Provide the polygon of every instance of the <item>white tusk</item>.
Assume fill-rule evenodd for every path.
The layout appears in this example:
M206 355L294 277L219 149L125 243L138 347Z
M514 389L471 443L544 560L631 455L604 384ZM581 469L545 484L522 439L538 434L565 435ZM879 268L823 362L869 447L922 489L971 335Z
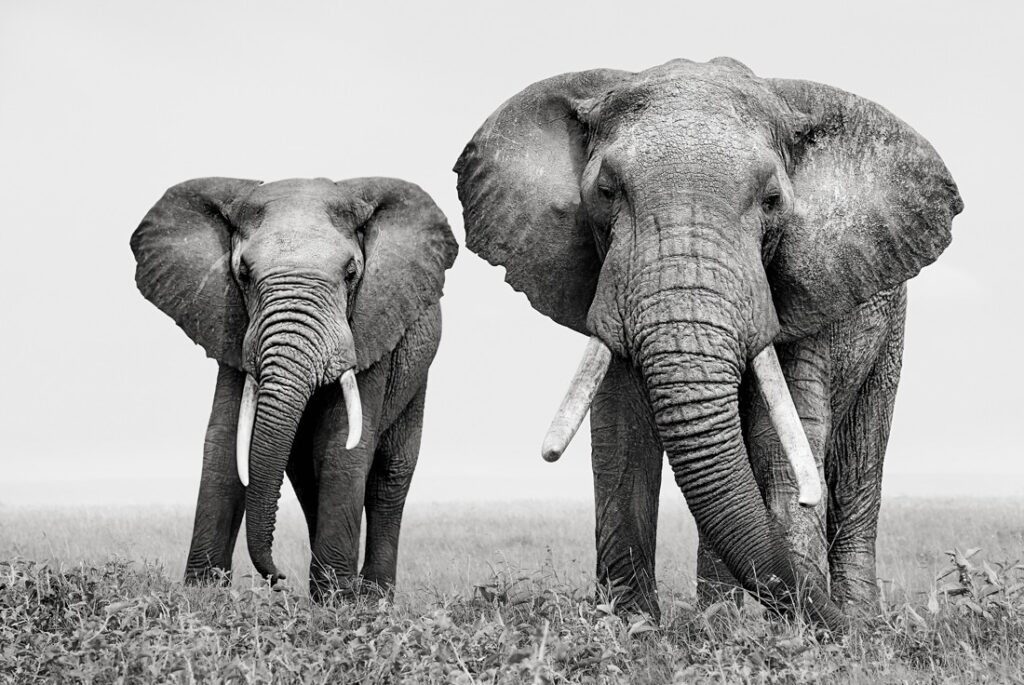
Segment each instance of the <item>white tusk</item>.
M236 460L238 476L243 486L247 487L249 480L249 461L251 440L257 406L257 396L258 386L252 375L246 374L239 410L236 438Z
M793 470L799 489L799 504L806 506L817 506L822 495L817 465L789 390L773 345L769 345L755 357L752 364L773 425L778 435L784 452Z
M584 352L583 357L571 382L568 390L546 434L542 447L542 457L550 463L558 460L572 439L589 410L598 388L608 369L611 358L611 351L598 337L591 337Z
M358 386L354 370L350 369L342 374L339 381L347 411L349 430L346 443L346 449L350 450L356 447L361 440L362 424L362 409Z

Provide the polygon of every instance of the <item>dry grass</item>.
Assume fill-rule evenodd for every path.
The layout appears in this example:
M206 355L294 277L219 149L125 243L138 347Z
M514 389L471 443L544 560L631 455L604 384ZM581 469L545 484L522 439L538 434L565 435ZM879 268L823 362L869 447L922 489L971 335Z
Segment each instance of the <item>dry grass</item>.
M836 643L818 639L805 626L767 619L750 603L741 613L723 604L701 611L693 606L695 530L681 503L665 502L661 523L659 570L664 618L660 628L615 617L607 604L593 600L593 518L589 505L514 504L501 506L445 505L412 507L403 532L400 589L393 603L351 602L328 608L309 605L304 588L308 554L301 515L287 507L282 515L275 554L291 575L285 592L270 591L251 578L242 543L235 561L238 572L233 589L187 589L179 582L191 527L191 511L175 509L0 509L0 585L0 679L18 682L298 681L303 682L753 682L1024 682L1024 587L1016 560L1024 555L1024 503L904 500L885 503L879 543L879 570L886 596L877 618Z

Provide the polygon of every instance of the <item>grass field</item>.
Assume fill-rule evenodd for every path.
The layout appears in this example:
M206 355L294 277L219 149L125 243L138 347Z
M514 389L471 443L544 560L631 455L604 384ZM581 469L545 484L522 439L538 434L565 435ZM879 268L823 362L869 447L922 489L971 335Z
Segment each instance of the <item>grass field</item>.
M305 589L308 554L304 524L296 508L283 508L275 551L289 578L282 591L271 591L251 577L243 541L236 553L236 576L232 589L186 589L180 581L191 529L190 509L0 508L0 680L15 682L530 682L1024 682L1024 571L1015 562L1024 556L1024 501L905 500L885 502L878 547L883 599L877 617L835 642L803 626L765 617L752 601L741 612L726 603L705 608L694 606L695 529L681 502L664 502L660 525L658 570L664 618L657 629L638 618L619 618L594 594L593 512L588 504L424 505L410 507L403 531L398 591L393 603L368 601L325 607L310 605ZM960 549L957 560L944 552Z

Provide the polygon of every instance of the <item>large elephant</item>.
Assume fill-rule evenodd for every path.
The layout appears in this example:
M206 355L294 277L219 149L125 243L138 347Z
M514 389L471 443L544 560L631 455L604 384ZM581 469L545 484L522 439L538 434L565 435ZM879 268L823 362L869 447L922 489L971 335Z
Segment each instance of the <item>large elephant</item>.
M131 238L139 290L220 364L208 430L193 535L185 573L186 582L198 583L225 576L214 570L230 571L233 548L244 511L249 554L257 572L274 580L281 577L271 553L279 495L287 471L307 521L312 549L311 588L315 595L355 578L362 512L365 506L367 530L363 578L385 589L394 583L401 516L419 449L428 368L438 347L441 330L440 300L446 269L451 266L458 249L444 215L425 192L409 182L386 178L288 180L272 183L224 178L190 179L169 189L145 217Z
M678 60L638 73L602 69L561 75L533 84L501 106L472 138L455 166L469 249L506 270L506 280L552 320L593 337L544 444L545 458L558 458L589 408L591 413L599 581L612 589L622 606L659 616L654 571L657 508L663 450L698 526L701 542L697 572L704 579L738 583L782 611L798 603L813 620L832 628L846 624L842 605L870 603L874 587L874 548L882 461L901 362L906 282L949 244L952 218L963 209L957 188L937 153L910 127L876 104L835 88L811 82L760 78L734 59L720 58L704 64Z

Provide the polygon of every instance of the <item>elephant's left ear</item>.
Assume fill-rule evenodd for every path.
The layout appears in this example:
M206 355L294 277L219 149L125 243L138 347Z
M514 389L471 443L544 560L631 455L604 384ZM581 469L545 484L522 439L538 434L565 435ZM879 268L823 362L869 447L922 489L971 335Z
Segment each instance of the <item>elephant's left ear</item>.
M352 211L358 216L367 217L362 225L364 252L364 270L350 318L358 362L358 371L366 369L394 349L406 331L428 307L437 302L442 294L445 272L453 264L458 247L445 216L428 194L415 184L392 178L358 178L336 183L358 207Z
M829 86L806 81L774 80L769 82L799 122L791 150L795 206L793 215L784 228L768 270L784 340L811 334L879 292L908 280L937 258L951 241L951 221L964 207L949 171L930 144L904 122L873 102Z

